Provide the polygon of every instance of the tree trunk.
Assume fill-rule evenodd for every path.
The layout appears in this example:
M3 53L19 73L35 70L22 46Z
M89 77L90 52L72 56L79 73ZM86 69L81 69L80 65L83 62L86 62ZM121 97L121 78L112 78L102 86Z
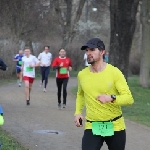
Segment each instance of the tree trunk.
M142 29L142 47L141 54L140 71L140 82L141 86L145 87L149 87L149 79L150 63L150 58L149 60L150 54L150 44L149 46L150 38L150 21L149 23L150 17L150 1L148 0L143 0L142 5L141 13Z
M76 32L74 29L76 24L77 24L80 19L81 15L82 15L82 11L86 0L80 0L79 3L78 7L75 18L73 21L73 23L71 29L70 36L70 40L68 41L72 42L75 36Z
M62 47L66 48L66 47L69 42L69 38L71 27L71 23L72 9L72 1L68 0L66 0L67 9L66 16L66 20L64 22L63 27L64 25L63 30L63 38Z
M78 8L76 13L75 18L72 22L71 18L72 20L72 1L70 0L65 0L66 6L66 13L65 13L61 11L65 11L60 9L61 7L61 2L60 4L58 0L54 1L55 10L58 17L59 22L61 26L62 42L62 47L66 48L66 47L70 41L71 43L75 35L75 33L74 29L75 25L79 20L82 13L82 10L84 6L85 0L80 0L79 3ZM65 14L62 18L62 13Z
M110 10L111 28L110 49L110 57L109 59L111 64L119 68L123 73L126 79L127 79L128 75L129 62L129 58L130 50L132 45L132 41L135 29L136 21L136 15L139 2L139 0L110 0Z

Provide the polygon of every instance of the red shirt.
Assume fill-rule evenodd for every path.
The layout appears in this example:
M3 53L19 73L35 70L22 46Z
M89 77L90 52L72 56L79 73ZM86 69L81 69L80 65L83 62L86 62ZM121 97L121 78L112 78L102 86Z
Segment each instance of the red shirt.
M68 68L71 67L72 67L72 63L70 59L71 58L66 57L62 58L60 57L56 57L53 62L52 65L52 67L55 67L60 66L61 63L63 63L63 66L57 69L56 72L56 77L59 78L69 78L69 72Z

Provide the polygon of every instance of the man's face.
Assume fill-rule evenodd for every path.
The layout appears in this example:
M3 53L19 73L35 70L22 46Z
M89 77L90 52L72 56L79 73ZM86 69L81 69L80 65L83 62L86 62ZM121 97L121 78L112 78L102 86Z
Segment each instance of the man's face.
M29 56L30 54L30 49L25 49L24 52L26 56Z
M44 50L47 54L49 50L49 48L47 47L45 47Z
M19 50L19 55L23 55L23 51L21 50Z
M104 50L101 50L101 51L97 48L87 48L86 51L87 56L87 60L89 64L94 64L94 63L103 59Z
M62 48L59 52L60 57L65 57L66 55L66 51L63 49Z

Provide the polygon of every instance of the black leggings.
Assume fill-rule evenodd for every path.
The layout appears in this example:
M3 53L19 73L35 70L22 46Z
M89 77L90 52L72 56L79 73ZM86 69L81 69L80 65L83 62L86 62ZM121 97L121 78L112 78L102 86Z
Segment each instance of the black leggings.
M50 70L50 69L49 65L48 67L43 67L39 68L41 69L42 81L42 85L43 83L44 79L45 81L44 88L46 88L48 82L48 78Z
M56 82L58 90L58 94L57 92L58 98L58 102L60 105L61 101L61 94L62 84L63 86L63 104L66 104L67 92L67 85L69 78L56 78Z
M104 137L95 135L94 136L91 129L88 129L84 131L84 135L82 139L82 150L100 150L102 146L104 141L105 141L108 147L108 150L125 150L126 137L126 133L125 130L119 131L115 131L113 136Z

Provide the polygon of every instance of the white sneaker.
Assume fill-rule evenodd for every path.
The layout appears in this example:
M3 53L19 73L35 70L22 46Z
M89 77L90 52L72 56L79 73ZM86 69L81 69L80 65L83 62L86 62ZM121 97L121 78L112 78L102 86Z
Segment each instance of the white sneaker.
M17 84L20 86L18 87L21 87L21 83Z
M63 104L63 108L66 108L66 104Z
M40 87L42 87L42 82L40 82Z
M46 92L46 89L44 87L43 92Z
M61 109L61 103L58 103L58 109Z

